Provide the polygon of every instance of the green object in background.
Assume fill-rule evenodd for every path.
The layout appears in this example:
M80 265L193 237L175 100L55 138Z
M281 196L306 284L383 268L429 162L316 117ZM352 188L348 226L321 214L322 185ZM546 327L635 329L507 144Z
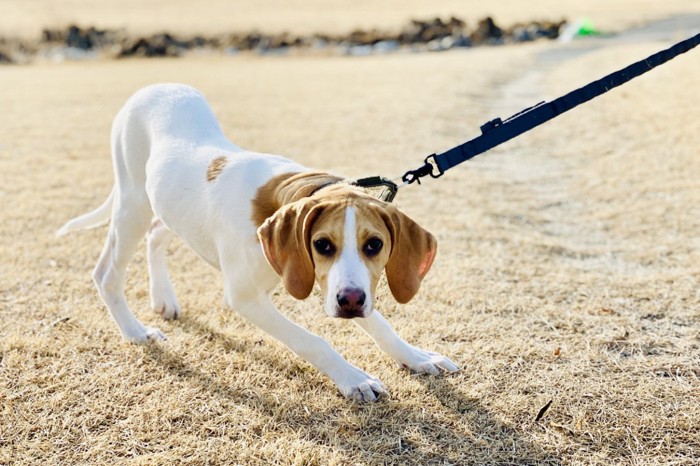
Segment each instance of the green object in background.
M600 32L589 18L581 18L577 23L578 28L576 32L576 36L585 36L600 35Z
M604 34L593 24L591 19L586 17L582 17L573 22L566 25L566 26L560 34L558 40L561 42L568 42L577 38L585 37L600 36Z

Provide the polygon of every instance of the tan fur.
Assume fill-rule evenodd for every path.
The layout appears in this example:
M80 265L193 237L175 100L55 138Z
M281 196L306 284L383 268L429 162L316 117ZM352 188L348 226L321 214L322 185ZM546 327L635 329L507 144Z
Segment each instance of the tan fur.
M261 225L258 230L258 234L265 256L272 267L281 278L284 286L291 295L298 299L305 299L312 291L315 276L314 271L314 265L311 258L310 242L311 228L315 219L321 211L317 202L310 200L306 200L285 205Z
M301 173L284 173L276 176L259 188L253 201L252 219L255 225L259 227L266 219L270 217L284 205L309 196L325 186L343 180L341 178L324 173L314 172L303 172Z
M432 235L407 216L391 205L387 205L387 208L380 213L384 219L392 238L392 248L390 257L386 265L386 274L389 287L395 299L400 303L405 303L411 300L419 290L422 280L428 272L436 255L437 242Z
M207 170L206 176L207 182L213 182L220 175L227 164L227 158L224 156L220 156L213 159L210 163Z

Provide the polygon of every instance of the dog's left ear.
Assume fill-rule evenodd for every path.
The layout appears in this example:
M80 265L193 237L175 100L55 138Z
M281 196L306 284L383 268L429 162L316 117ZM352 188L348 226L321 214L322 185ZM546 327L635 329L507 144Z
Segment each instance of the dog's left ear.
M310 239L311 227L323 208L318 203L304 199L284 206L263 222L257 232L266 259L280 277L285 288L292 296L298 299L305 299L311 293L315 279L314 267L310 247Z
M383 211L382 215L391 235L392 245L390 256L385 268L388 284L395 299L402 304L411 300L419 290L422 280L428 272L436 255L437 241L431 234L393 206L387 206Z

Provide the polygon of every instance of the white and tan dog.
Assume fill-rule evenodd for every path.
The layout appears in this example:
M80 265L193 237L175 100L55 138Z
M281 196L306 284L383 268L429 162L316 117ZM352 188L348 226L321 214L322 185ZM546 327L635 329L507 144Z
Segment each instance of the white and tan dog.
M285 158L242 150L227 140L205 98L190 86L165 83L144 88L131 97L115 118L111 138L115 184L109 197L98 209L68 222L58 232L59 236L73 230L96 227L110 221L106 243L93 273L96 286L125 340L136 342L165 338L158 329L144 326L129 309L124 292L125 272L139 242L146 232L151 304L165 319L176 319L182 312L170 281L165 260L167 246L174 233L208 263L223 271L225 303L330 377L346 397L370 401L387 392L380 381L344 360L327 342L288 320L273 307L269 293L281 281L290 294L299 300L308 297L316 280L325 296L325 312L332 317L351 318L372 337L378 346L403 366L417 372L435 373L458 370L456 365L442 355L413 347L401 339L373 306L377 283L384 269L391 292L403 304L415 295L434 258L437 246L434 237L390 204L378 200L336 177L312 171Z

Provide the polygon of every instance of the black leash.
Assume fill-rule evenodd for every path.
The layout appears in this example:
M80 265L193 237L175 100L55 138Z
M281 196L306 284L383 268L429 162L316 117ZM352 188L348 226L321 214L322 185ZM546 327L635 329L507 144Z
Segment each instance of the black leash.
M499 118L492 120L481 126L482 135L440 154L432 154L425 159L425 164L417 169L406 172L401 178L406 185L416 181L420 182L420 178L428 175L438 179L447 170L526 132L550 120L575 107L607 92L694 48L700 44L700 33L665 50L659 52L554 100L550 102L541 102L517 113L504 121ZM381 198L390 203L399 188L393 181L380 177L371 177L358 180L354 183L362 187L383 186L387 187Z

